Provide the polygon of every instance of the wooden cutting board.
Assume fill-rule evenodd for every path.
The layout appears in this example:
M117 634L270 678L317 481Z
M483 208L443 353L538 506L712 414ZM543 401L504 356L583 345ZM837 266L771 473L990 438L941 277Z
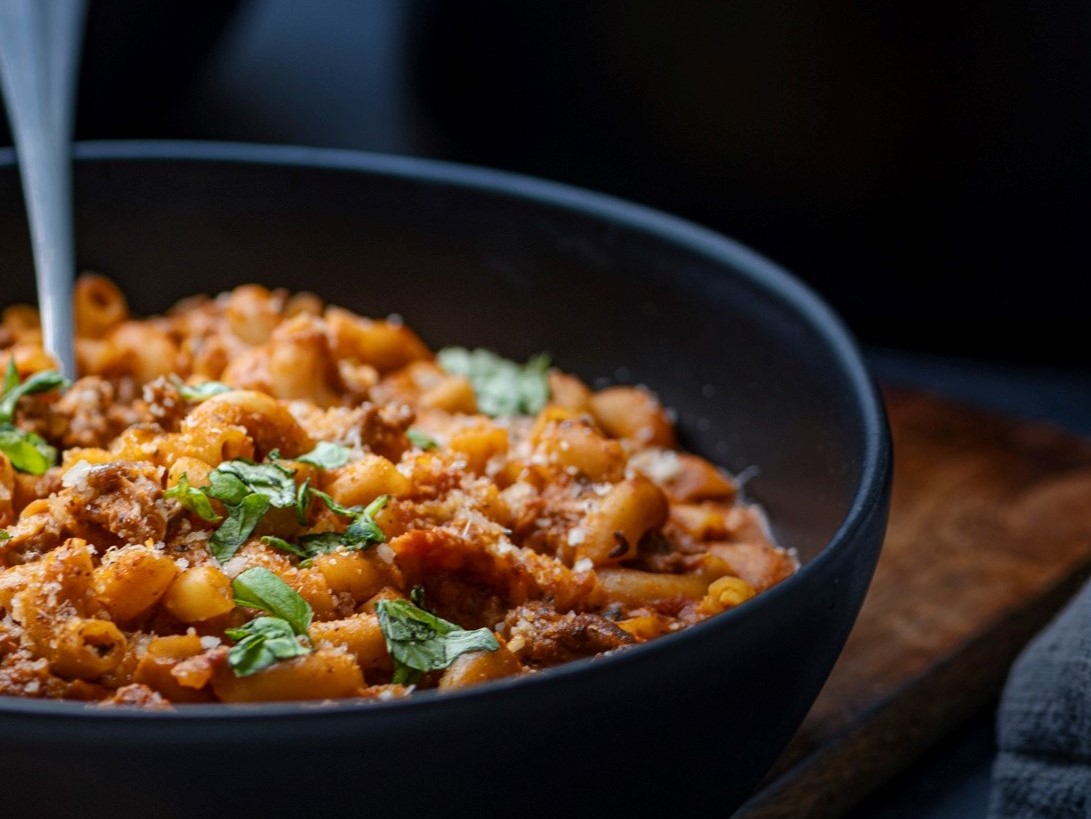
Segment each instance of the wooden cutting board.
M1011 421L918 393L890 390L885 393L894 442L894 483L889 528L873 582L853 632L826 685L801 728L758 792L733 819L817 819L840 816L999 693L1011 664L1025 643L1052 618L1091 573L1091 443L1045 425Z

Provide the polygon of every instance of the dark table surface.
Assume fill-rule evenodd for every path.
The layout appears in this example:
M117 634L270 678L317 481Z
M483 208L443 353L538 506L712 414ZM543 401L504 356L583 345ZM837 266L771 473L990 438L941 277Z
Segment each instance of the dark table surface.
M1059 367L1043 365L1019 365L883 348L867 348L866 353L875 377L882 383L923 389L1008 416L1054 424L1076 434L1091 437L1091 369L1083 367ZM883 787L848 815L847 819L972 819L986 815L991 765L996 752L995 725L996 703L991 703L965 725L944 740L917 763Z

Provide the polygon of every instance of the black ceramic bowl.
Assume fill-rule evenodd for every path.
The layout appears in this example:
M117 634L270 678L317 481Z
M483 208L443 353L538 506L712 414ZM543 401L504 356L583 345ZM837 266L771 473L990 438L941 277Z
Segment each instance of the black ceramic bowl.
M317 150L217 145L128 143L82 145L76 165L80 264L117 278L137 311L160 311L181 296L251 281L310 290L367 315L398 312L432 344L487 345L516 358L547 349L557 364L588 379L645 383L677 411L684 444L736 471L757 466L748 492L767 507L779 541L798 550L804 564L798 574L736 610L646 646L521 679L381 704L178 707L173 713L141 713L66 703L0 698L0 799L5 815L156 816L366 816L465 815L648 815L652 811L727 813L744 799L796 729L826 678L857 613L875 565L886 520L891 457L883 410L856 348L838 320L813 295L766 260L720 236L656 212L571 188L495 172L409 159ZM9 153L0 167L0 261L6 302L32 299L30 259L16 173Z

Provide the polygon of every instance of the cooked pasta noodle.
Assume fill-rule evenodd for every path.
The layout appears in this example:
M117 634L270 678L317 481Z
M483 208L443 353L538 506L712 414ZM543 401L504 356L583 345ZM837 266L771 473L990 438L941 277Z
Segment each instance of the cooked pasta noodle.
M678 451L672 420L653 393L641 387L617 386L596 391L539 358L520 366L479 351L432 351L401 321L364 318L308 295L245 285L214 298L192 297L158 318L135 319L116 285L100 276L84 276L75 291L79 380L61 385L42 346L36 310L9 306L0 318L0 365L7 367L0 410L0 694L158 707L184 703L398 697L424 688L452 689L619 650L668 634L739 605L793 573L796 559L771 541L760 510L739 500L732 477L697 455Z

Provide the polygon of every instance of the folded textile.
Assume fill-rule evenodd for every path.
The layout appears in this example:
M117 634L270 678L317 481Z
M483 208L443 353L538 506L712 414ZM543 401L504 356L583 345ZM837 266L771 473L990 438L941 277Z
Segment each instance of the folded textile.
M989 812L990 819L1088 819L1091 815L1091 584L1086 585L1053 622L1029 644L1011 670L998 712L998 756L993 768Z

